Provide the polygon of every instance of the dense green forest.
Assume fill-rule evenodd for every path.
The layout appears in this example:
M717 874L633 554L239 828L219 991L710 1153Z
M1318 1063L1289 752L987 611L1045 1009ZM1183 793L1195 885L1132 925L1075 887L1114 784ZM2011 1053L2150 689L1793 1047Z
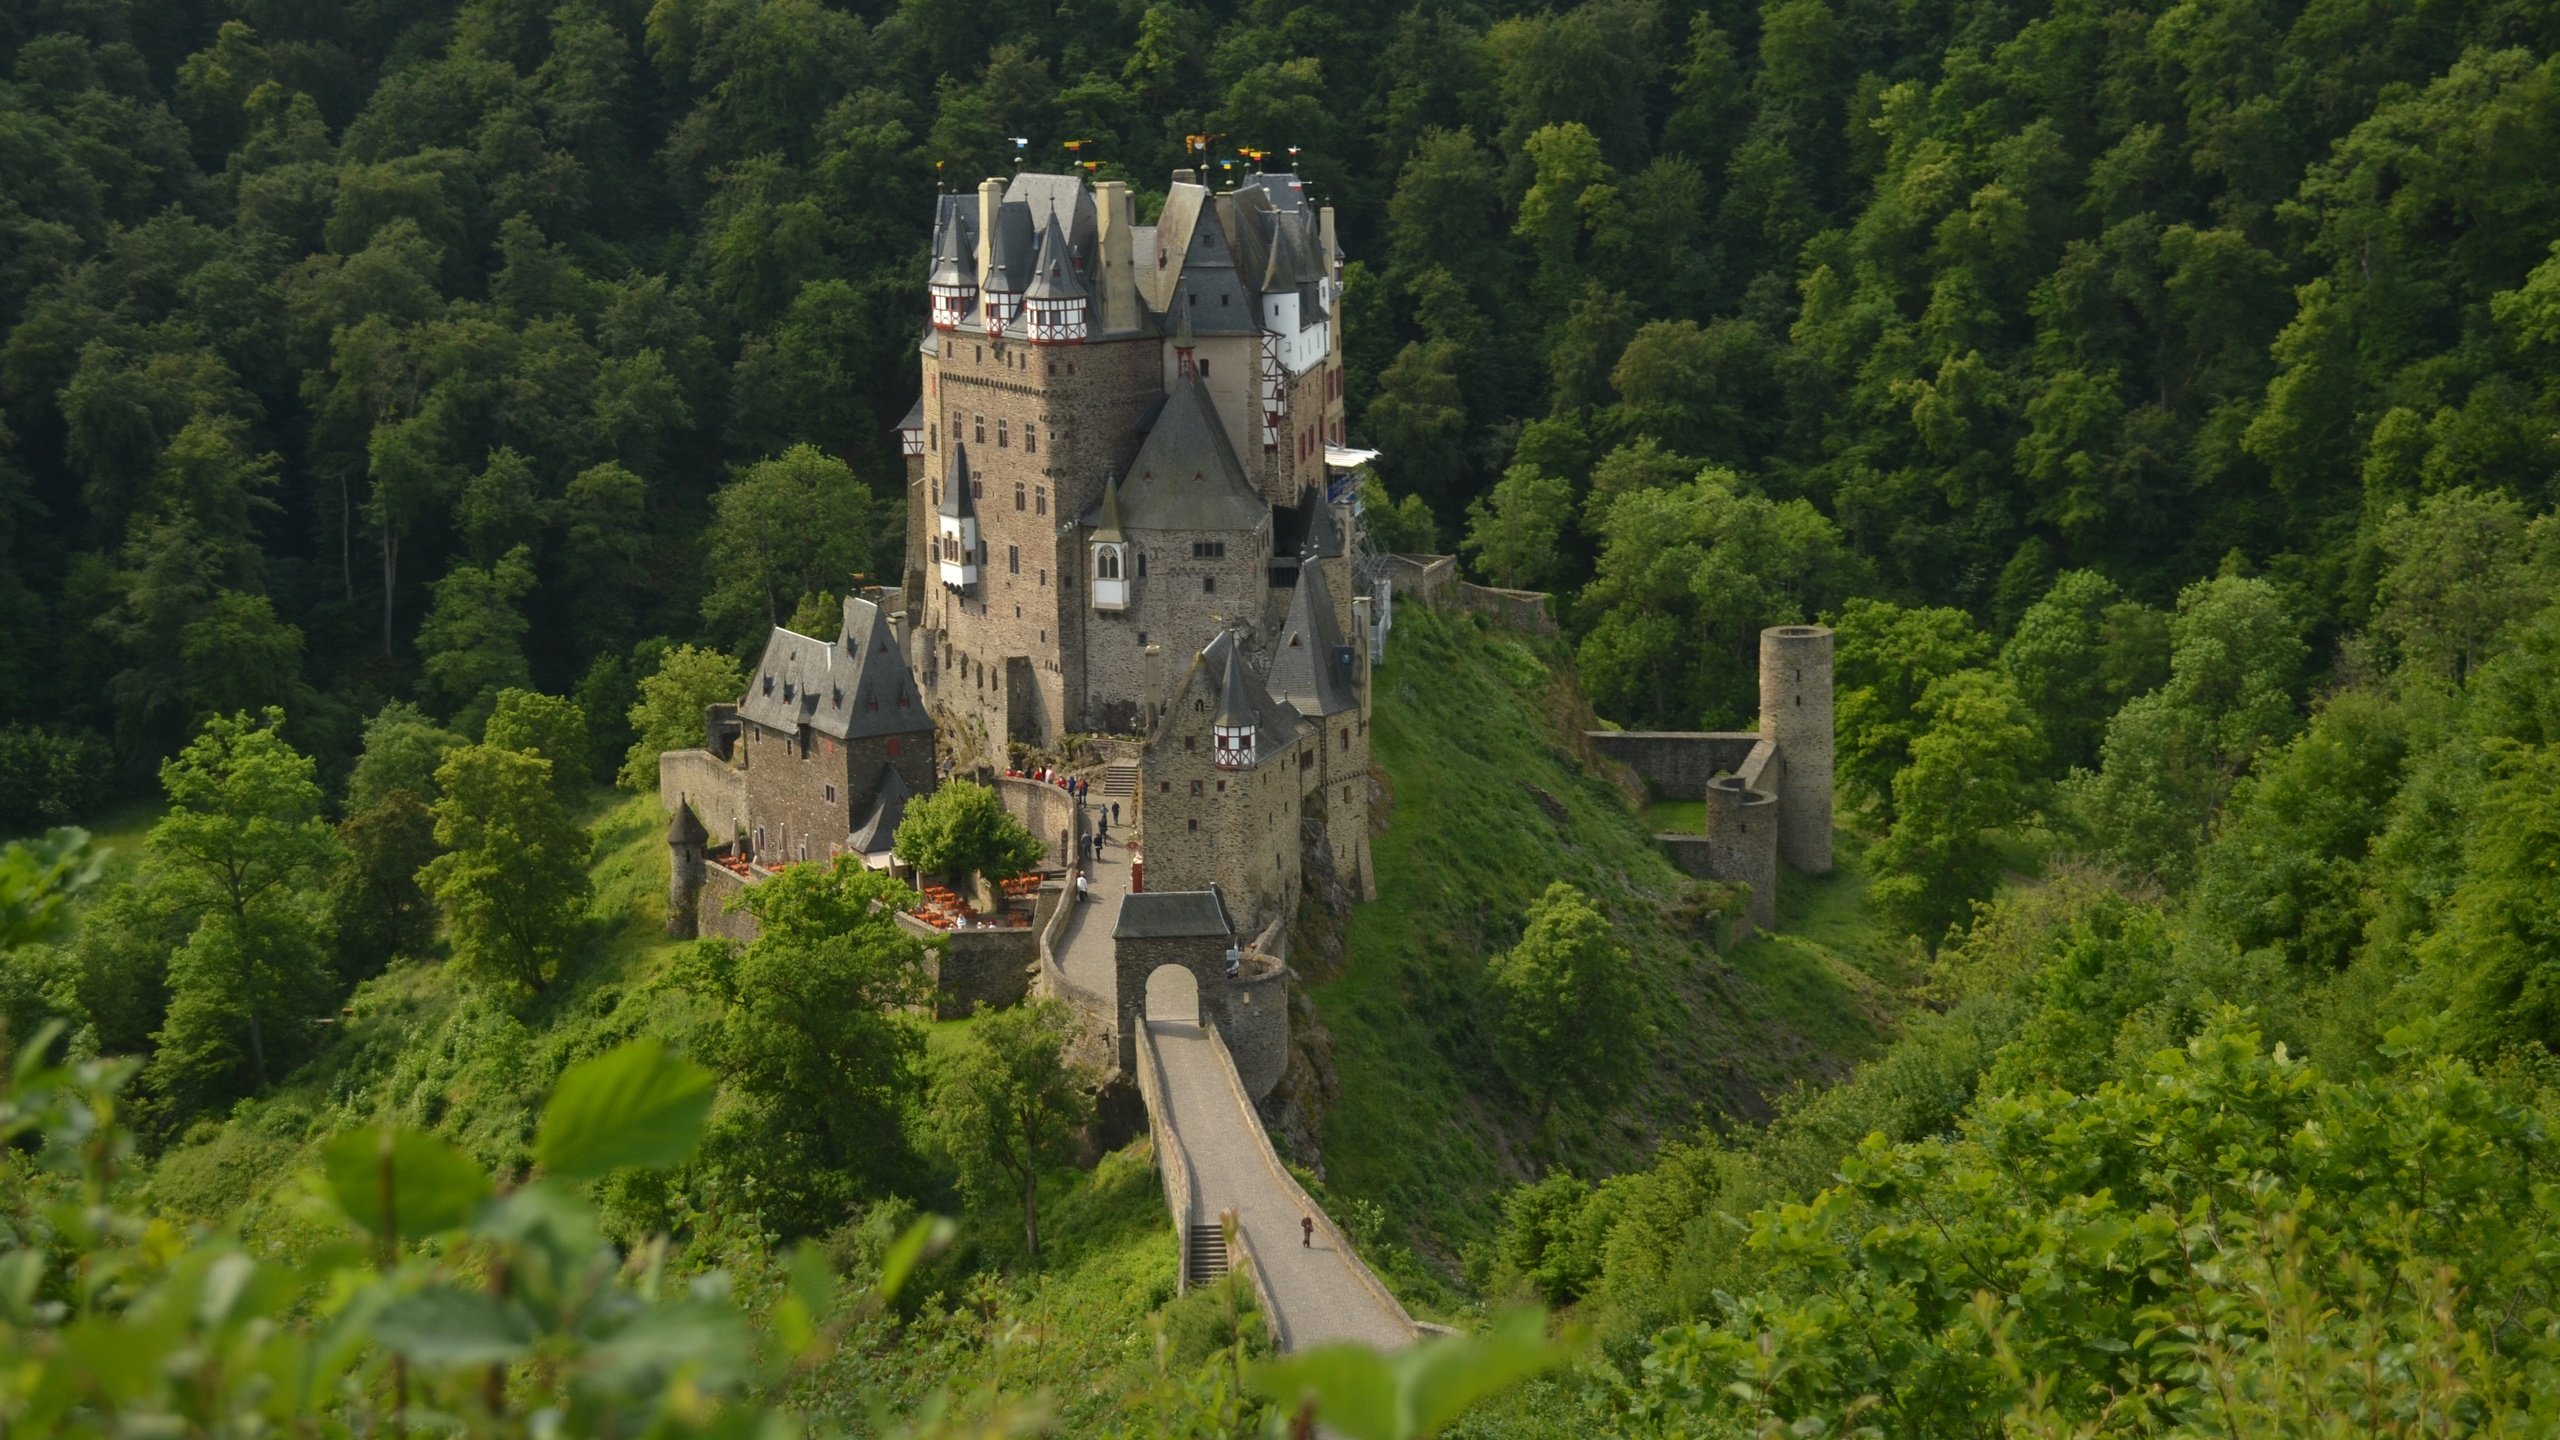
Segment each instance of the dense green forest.
M1458 552L1480 580L1553 592L1560 692L1631 728L1748 725L1761 626L1822 618L1838 627L1841 811L1856 879L1827 895L1888 998L1824 1054L1747 1070L1807 1085L1760 1118L1664 1091L1708 1062L1683 1035L1633 1078L1589 1052L1561 1113L1605 1140L1453 1123L1500 1158L1430 1190L1375 1096L1346 1106L1337 1160L1363 1243L1414 1247L1390 1275L1466 1323L1515 1298L1560 1309L1588 1340L1574 1366L1471 1415L1469 1434L2549 1434L2560 1267L2551 1233L2560 980L2560 10L2536 0L1606 0L1569 7L759 0L37 0L0 8L0 835L88 823L114 846L22 845L0 867L0 1002L19 1075L0 1114L0 1315L11 1343L59 1361L122 1312L252 1328L360 1288L401 1359L310 1381L375 1403L410 1363L501 1367L420 1400L496 1434L537 1377L584 1365L578 1425L710 1426L696 1396L564 1310L503 1344L392 1294L525 1266L531 1296L615 1243L707 1288L722 1268L791 1353L746 1364L723 1322L667 1329L723 1357L712 1386L870 1434L964 1380L971 1425L1038 1424L1007 1397L1099 1374L1054 1417L1073 1432L1244 1434L1258 1425L1233 1301L1171 1301L1135 1158L1051 1156L1059 1248L1029 1253L968 1132L973 1077L1058 1060L1036 1021L954 1031L892 1016L912 982L848 881L778 888L757 945L677 947L652 930L654 807L600 792L691 732L763 631L898 565L901 463L887 426L912 402L931 197L993 173L1085 165L1158 198L1173 167L1291 163L1340 218L1351 438L1379 449L1366 523L1392 549ZM1362 915L1339 990L1347 1063L1430 1088L1432 1116L1523 1086L1497 998L1563 920L1662 973L1688 920L1606 876L1530 918L1517 857L1433 880L1458 942ZM582 1063L649 1035L687 1048L653 1083L723 1096L646 1153L560 1162L535 1106ZM565 1182L413 1242L321 1147L378 1112L446 1208L537 1161ZM0 1381L0 1428L81 1428L58 1394ZM1431 642L1456 675L1523 663L1465 622ZM1120 1328L1016 1362L1009 1337L1083 1315ZM910 1273L919 1210L960 1216L957 1247ZM179 1395L134 1372L135 1411L290 1403ZM1796 973L1764 954L1733 995L1754 1004ZM1380 743L1389 769L1447 756L1409 736ZM1639 833L1593 820L1594 775L1564 836ZM1516 1335L1488 1376L1554 1358ZM651 1269L613 1324L665 1300ZM1523 721L1501 743L1555 766ZM320 1164L330 1197L276 1182ZM775 1004L785 974L828 1003Z

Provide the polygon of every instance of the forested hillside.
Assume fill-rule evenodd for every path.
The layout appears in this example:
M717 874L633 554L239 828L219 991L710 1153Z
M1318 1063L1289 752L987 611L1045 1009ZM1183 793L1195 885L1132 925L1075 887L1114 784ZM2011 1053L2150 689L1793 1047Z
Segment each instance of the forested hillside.
M654 930L660 852L644 790L770 624L820 616L903 553L894 421L913 402L932 197L1020 167L1127 179L1150 214L1174 169L1294 168L1339 218L1351 441L1378 449L1363 522L1383 549L1458 551L1477 580L1551 591L1574 675L1463 620L1417 625L1444 677L1579 696L1625 727L1747 726L1762 626L1820 620L1837 628L1840 815L1860 870L1830 894L1860 974L1804 949L1707 962L1603 776L1507 712L1500 733L1382 736L1425 806L1385 821L1591 855L1460 857L1391 827L1381 874L1404 867L1313 1004L1342 1019L1345 1072L1380 1081L1341 1110L1335 1179L1435 1252L1390 1272L1458 1320L1531 1298L1585 1326L1578 1366L1468 1419L1485 1435L2538 1434L2552 1430L2560 872L2560 10L2536 0L1611 0L1569 6L757 0L37 0L0 7L0 837L76 821L114 832L102 874L67 840L0 850L0 1010L17 1067L0 1134L0 1338L42 1362L0 1386L0 1429L75 1429L107 1402L65 1380L129 1314L292 1348L343 1298L487 1281L507 1312L407 1310L303 1399L369 1431L418 1396L490 1434L577 1355L575 1428L707 1430L776 1405L867 1434L962 1383L951 1430L1037 1427L1027 1396L1071 1374L1068 1427L1247 1434L1244 1319L1221 1298L1172 1307L1131 1157L1044 1159L1067 1236L1044 1260L968 1152L960 1075L1010 1054L1054 1077L1055 1037L911 1023L911 961L849 880L785 889L759 947L673 946ZM540 1097L605 1052L700 1101L665 1142L614 1163L536 1134ZM1564 1080L1506 1030L1502 986L1558 954L1652 994ZM597 1326L739 1301L791 1351L753 1373L732 1323L615 1351L558 1279L641 1256ZM181 1364L115 1370L130 1410L220 1429L283 1394L251 1384L183 1394ZM384 1152L443 1184L444 1229L399 1226L361 1182L374 1119ZM900 1225L921 1206L962 1216L961 1248L898 1299ZM1459 725L1455 683L1379 706L1380 725ZM1536 1107L1532 1121L1486 1121L1475 1085ZM284 1350L218 1350L264 1376Z

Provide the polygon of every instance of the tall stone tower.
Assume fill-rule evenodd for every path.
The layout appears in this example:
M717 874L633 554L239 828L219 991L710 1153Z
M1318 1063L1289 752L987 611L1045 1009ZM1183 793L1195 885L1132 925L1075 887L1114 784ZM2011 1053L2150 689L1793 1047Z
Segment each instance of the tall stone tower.
M1820 626L1781 626L1762 630L1759 734L1776 746L1784 771L1778 786L1779 852L1791 867L1808 874L1828 873L1832 867L1832 822L1834 771L1833 630Z

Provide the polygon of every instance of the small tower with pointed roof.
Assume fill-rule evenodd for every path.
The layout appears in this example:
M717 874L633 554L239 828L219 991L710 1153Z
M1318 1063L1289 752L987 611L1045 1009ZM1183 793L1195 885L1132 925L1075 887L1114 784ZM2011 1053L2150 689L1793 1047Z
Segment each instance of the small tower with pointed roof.
M1100 520L1091 537L1091 597L1095 610L1117 613L1127 610L1131 602L1131 583L1129 571L1129 538L1122 526L1118 476L1106 477Z
M974 311L978 289L975 268L970 259L960 216L956 213L944 217L928 284L931 323L937 330L950 331L962 325Z
M1053 213L1044 228L1033 274L1024 292L1025 318L1030 342L1046 345L1083 343L1087 335L1089 291L1081 273L1081 264L1068 243Z
M936 534L938 577L945 588L965 592L979 582L979 539L977 519L965 446L955 442L950 447L950 461L937 506Z
M1256 712L1247 690L1244 661L1240 647L1228 646L1219 705L1212 724L1214 763L1222 770L1252 769L1256 758Z

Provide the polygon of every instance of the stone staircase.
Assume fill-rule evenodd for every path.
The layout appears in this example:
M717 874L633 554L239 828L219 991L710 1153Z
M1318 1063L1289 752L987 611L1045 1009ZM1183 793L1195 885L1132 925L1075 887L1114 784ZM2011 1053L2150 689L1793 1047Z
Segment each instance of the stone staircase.
M1135 761L1115 760L1105 767L1101 794L1108 798L1120 798L1134 800L1138 793L1139 767Z
M1229 1257L1222 1227L1219 1223L1195 1223L1189 1225L1184 1261L1186 1289L1213 1283L1224 1277L1229 1271Z

